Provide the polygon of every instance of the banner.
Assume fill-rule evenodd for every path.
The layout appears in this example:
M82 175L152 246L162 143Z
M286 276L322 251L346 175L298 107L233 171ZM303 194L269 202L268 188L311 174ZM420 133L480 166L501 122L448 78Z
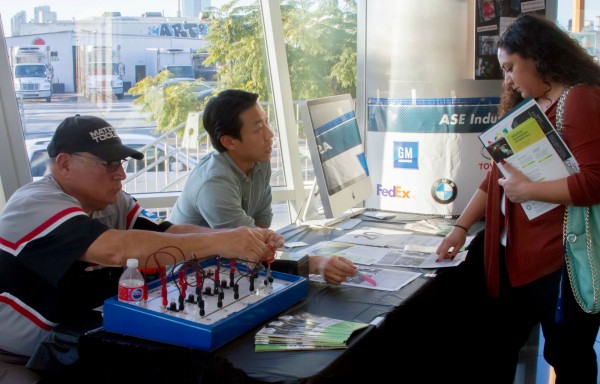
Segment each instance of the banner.
M458 98L402 99L368 98L366 152L374 190L373 196L367 200L366 207L393 211L450 216L460 214L479 185L490 165L489 155L479 140L479 134L487 129L497 121L497 110L499 99L495 98Z

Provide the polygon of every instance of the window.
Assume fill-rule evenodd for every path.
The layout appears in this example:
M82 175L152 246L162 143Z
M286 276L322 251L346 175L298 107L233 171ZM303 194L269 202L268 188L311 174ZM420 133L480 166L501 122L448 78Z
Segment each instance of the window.
M186 74L204 80L176 91L190 93L196 113L214 91L228 87L240 87L248 81L228 77L226 82L218 73L224 66L219 63L207 63L207 36L211 23L228 12L231 19L243 14L246 25L263 26L259 2L240 1L235 8L219 9L226 1L212 1L209 8L203 3L202 15L178 15L177 3L167 8L163 1L155 0L132 4L105 0L103 8L116 7L120 12L95 12L83 4L78 5L66 0L51 0L34 9L17 3L3 7L2 17L6 37L2 36L11 55L11 62L15 62L15 51L18 46L43 46L42 53L35 58L52 76L41 76L41 69L29 67L27 75L41 77L36 86L29 79L18 84L18 107L22 122L23 135L26 140L38 139L35 150L30 144L26 149L32 177L40 177L46 172L44 147L58 125L65 117L76 113L98 115L114 125L122 137L129 135L143 135L144 139L130 145L145 147L146 159L142 162L132 160L126 164L127 178L124 188L138 194L149 192L181 190L185 182L185 174L191 170L199 157L211 149L206 137L200 134L198 145L193 149L182 147L182 131L187 125L187 113L176 114L180 105L173 104L171 94L156 92L163 99L152 100L166 114L155 116L134 102L140 95L133 96L129 91L146 78L157 76L163 66L172 65L193 69ZM263 29L255 28L250 53L254 57L260 70L249 73L251 80L265 85L259 92L271 116L275 117ZM279 187L286 189L285 172L280 172L274 177ZM153 6L164 11L159 13L149 11ZM181 51L182 55L171 55L166 52ZM146 143L149 138L154 138L155 144ZM28 180L15 183L14 189ZM282 152L278 150L273 153L280 157ZM146 197L139 195L143 205ZM281 160L275 159L273 163L282 164ZM42 84L45 93L41 95Z

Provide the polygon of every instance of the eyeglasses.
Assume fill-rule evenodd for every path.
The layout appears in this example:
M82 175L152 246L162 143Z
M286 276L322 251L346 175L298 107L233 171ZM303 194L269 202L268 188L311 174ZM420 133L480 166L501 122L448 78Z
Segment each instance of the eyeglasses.
M109 161L105 161L97 158L85 156L81 154L77 153L71 153L71 155L73 155L81 157L92 160L102 165L108 173L113 173L119 169L127 160L128 159Z

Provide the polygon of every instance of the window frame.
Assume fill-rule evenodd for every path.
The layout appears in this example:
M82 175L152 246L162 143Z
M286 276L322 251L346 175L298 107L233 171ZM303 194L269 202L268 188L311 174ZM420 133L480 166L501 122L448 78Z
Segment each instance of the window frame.
M296 125L287 58L283 36L280 0L260 0L261 16L264 29L269 72L275 108L275 114L279 129L280 147L288 149L282 151L284 170L286 177L286 187L273 187L273 201L290 201L290 218L295 217L301 206L307 192L303 182L298 144L296 138ZM28 158L23 135L23 127L12 79L4 30L0 28L0 49L7 54L0 56L0 73L5 72L9 75L0 76L0 104L4 112L0 121L0 183L2 187L0 197L0 210L4 205L7 199L21 186L32 181ZM179 193L173 193L143 193L135 196L143 207L156 208L172 207Z

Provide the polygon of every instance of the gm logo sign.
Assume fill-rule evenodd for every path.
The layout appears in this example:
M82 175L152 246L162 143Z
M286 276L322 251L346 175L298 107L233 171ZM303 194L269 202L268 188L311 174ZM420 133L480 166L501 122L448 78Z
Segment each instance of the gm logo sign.
M448 204L452 202L456 199L458 191L456 185L452 180L443 178L434 182L431 188L431 193L432 197L437 203L442 204Z
M418 169L418 142L394 142L394 151L393 155L394 163L394 168L414 169Z

